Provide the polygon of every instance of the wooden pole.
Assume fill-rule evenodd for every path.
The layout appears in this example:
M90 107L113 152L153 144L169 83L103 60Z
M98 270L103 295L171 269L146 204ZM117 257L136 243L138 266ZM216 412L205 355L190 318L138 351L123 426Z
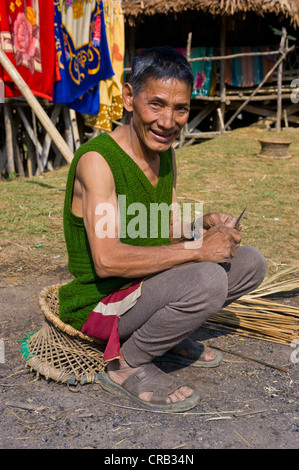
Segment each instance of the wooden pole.
M45 169L48 163L48 161L49 153L52 141L51 137L50 137L49 133L47 133L44 139L42 151L41 159L43 170ZM62 108L62 104L56 104L53 109L50 117L51 121L54 125L56 125L58 117L60 113Z
M65 139L68 145L73 152L74 152L74 142L72 132L70 117L69 110L67 107L63 106L63 117L65 128Z
M203 61L225 60L233 59L242 57L246 57L267 56L272 56L276 55L280 53L280 50L272 50L274 51L254 52L244 52L232 54L225 55L200 57L194 58L190 58L190 63L194 62Z
M185 136L186 132L189 132L189 125L187 122L186 124L183 128L180 133L179 140L179 146L180 148L184 146L185 142ZM186 52L186 58L189 63L190 63L191 53L192 35L192 32L189 32L188 34Z
M217 110L218 118L219 119L220 133L223 134L225 132L223 118L221 111L221 110L218 106Z
M21 118L24 125L25 129L33 143L34 144L37 167L36 175L39 175L43 170L42 164L41 163L42 147L38 139L36 134L30 125L30 124L24 112L21 108L22 107L18 107L17 110ZM33 109L32 112L33 114ZM32 149L31 152L32 154Z
M289 127L288 122L288 118L287 111L285 108L283 112L284 116L285 128L288 128Z
M191 50L192 36L192 32L189 32L187 42L186 57L189 63L190 63L191 55Z
M30 89L26 83L4 52L0 46L0 62L12 79L17 86L24 97L27 101L29 105L34 111L43 126L49 134L53 140L55 144L69 164L71 162L73 158L73 154L62 137L59 132L51 121L49 117L33 94Z
M278 75L277 80L278 84L277 105L277 116L276 129L278 132L281 131L282 109L282 82L283 66L283 62L281 62L278 68ZM286 36L287 34L286 28L282 27L282 35L280 45L280 52L283 53L285 49Z
M220 101L221 99L220 109L222 117L222 122L224 122L225 118L226 96L225 73L225 68L226 64L225 60L221 60L220 63ZM225 55L226 41L226 16L222 16L221 19L221 23L220 46L220 55L223 56ZM219 126L217 127L221 128L221 124L219 121Z
M37 133L36 117L34 112L32 108L31 110L32 120L33 132L32 134L35 151L36 159L38 163L38 168L39 174L44 170L41 159L41 154L42 154L41 150L41 146L39 143Z
M18 115L14 116L13 111L13 110L10 106L9 109L11 116L11 121L13 124L12 132L13 138L13 148L15 164L18 176L20 177L24 177L25 173L21 154L17 139L17 134L20 122L20 119Z
M14 155L13 148L13 132L12 128L11 115L9 111L9 108L7 104L4 104L4 122L6 137L6 148L7 158L6 167L8 174L14 175L15 173Z
M25 136L25 142L27 149L27 162L28 176L31 177L35 175L36 169L36 168L35 147L26 129Z
M71 124L75 146L76 151L80 146L81 145L80 140L79 132L78 127L76 114L75 110L71 109L70 108L69 112Z

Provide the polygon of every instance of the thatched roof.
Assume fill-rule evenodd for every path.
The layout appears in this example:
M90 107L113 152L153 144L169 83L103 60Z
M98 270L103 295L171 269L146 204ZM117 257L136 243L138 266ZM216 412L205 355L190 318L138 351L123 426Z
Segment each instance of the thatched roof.
M125 18L130 24L134 24L137 20L158 14L177 14L188 11L199 11L215 15L233 15L239 12L244 13L253 12L260 16L264 16L271 13L282 16L288 19L295 28L299 26L299 0L207 0L122 0L122 5Z

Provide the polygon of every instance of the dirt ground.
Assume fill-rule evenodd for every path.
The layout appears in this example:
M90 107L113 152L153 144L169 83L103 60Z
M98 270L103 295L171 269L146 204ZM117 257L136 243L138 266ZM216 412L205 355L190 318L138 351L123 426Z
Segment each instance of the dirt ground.
M264 361L271 365L285 369L281 370L224 352L224 363L216 369L179 368L165 363L160 365L171 374L188 382L201 397L201 402L195 409L183 414L155 413L142 410L127 400L116 399L97 384L85 385L72 388L37 377L26 369L20 351L20 339L28 333L36 332L45 321L38 305L38 295L43 287L67 281L68 277L64 258L58 258L46 264L38 257L30 263L22 263L21 258L17 265L2 266L3 277L0 281L1 313L0 311L2 356L0 367L0 381L1 449L104 449L103 458L115 458L123 452L130 455L139 449L167 450L168 454L179 451L191 458L200 449L299 449L299 362L291 359L291 354L297 352L290 346L285 346L230 334L224 334L203 328L197 338L221 348ZM299 292L281 300L292 305L299 305Z

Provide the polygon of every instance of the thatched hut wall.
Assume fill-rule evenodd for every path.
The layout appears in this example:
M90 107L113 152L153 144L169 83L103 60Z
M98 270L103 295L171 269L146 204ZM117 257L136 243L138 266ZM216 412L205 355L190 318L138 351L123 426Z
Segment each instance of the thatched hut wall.
M291 25L296 29L299 25L299 1L297 0L201 0L122 0L123 11L126 19L131 26L137 22L141 21L147 17L153 16L159 14L165 15L174 14L181 14L187 11L199 11L213 15L234 15L237 13L247 14L252 12L259 16L264 17L265 15L272 14L288 19Z
M125 0L121 0L126 23L126 67L130 67L132 58L138 49L154 46L169 45L180 49L186 48L189 33L192 32L192 47L213 47L216 56L227 55L231 50L246 49L253 52L258 48L277 51L280 47L281 31L285 27L288 34L297 37L296 46L284 61L282 80L278 86L278 68L271 77L271 82L265 83L254 98L243 111L243 126L276 113L277 94L281 94L284 105L283 111L289 113L292 123L299 124L299 116L294 116L294 110L289 108L291 92L290 85L292 80L298 76L299 66L299 0ZM225 76L226 61L215 61L216 79L213 96L196 96L192 101L191 121L194 116L200 124L200 131L212 131L217 120L216 108L220 107L224 120L229 119L252 92L256 85L250 86L242 84L238 86L229 84ZM207 105L212 109L211 114L202 120ZM240 122L235 120L232 126L239 126ZM275 62L278 56L270 58ZM286 46L294 44L292 40ZM198 112L200 118L195 117Z

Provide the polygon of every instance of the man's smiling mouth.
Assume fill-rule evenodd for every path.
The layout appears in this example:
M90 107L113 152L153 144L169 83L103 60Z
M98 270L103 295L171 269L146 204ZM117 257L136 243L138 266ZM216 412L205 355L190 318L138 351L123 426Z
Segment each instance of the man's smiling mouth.
M175 136L175 132L168 133L164 133L151 129L150 130L151 132L157 139L158 140L165 142L170 140L171 139Z

